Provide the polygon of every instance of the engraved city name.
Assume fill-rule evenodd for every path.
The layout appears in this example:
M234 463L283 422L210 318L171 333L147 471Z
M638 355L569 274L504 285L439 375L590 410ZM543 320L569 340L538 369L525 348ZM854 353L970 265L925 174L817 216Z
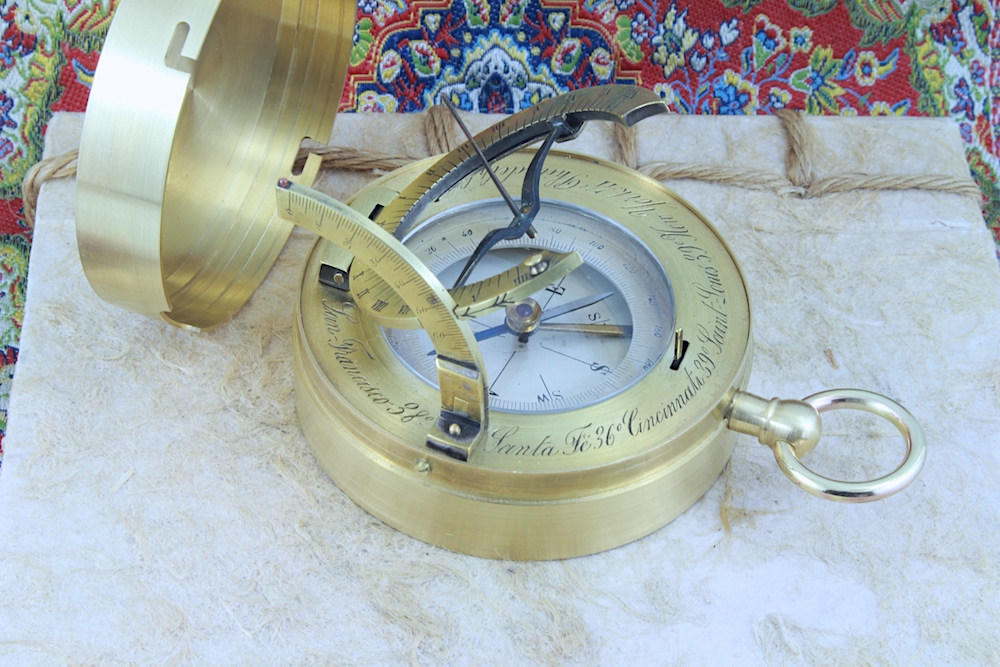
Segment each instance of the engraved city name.
M322 299L324 328L328 335L327 346L332 352L334 359L359 392L373 404L385 410L387 414L398 418L403 423L409 423L413 421L432 422L436 416L416 402L399 403L392 400L381 386L369 380L362 367L366 363L376 358L363 341L349 336L350 330L359 325L356 305L351 301L334 302Z

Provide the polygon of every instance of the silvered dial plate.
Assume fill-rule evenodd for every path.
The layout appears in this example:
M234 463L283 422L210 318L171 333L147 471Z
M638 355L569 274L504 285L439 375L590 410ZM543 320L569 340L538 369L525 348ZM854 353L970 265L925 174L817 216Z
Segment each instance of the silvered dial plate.
M667 275L646 246L622 226L612 220L566 202L545 201L535 222L539 236L501 243L477 266L471 280L478 280L503 271L541 249L580 251L585 265L530 296L541 310L539 327L524 339L505 324L504 310L470 320L479 341L489 380L490 409L518 413L545 413L587 407L627 389L647 373L670 349L674 320L673 294ZM510 212L500 199L461 206L432 217L403 241L445 284L450 285L486 231L509 224ZM431 340L423 330L384 329L388 342L407 366L435 387L437 378ZM560 310L582 306L560 315Z

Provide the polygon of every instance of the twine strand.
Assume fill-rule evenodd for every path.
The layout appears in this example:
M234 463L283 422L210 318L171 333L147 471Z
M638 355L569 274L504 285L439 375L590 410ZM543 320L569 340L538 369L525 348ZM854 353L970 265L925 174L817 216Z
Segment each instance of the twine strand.
M789 181L794 185L806 189L815 179L812 156L817 153L819 140L814 130L805 120L805 116L800 112L787 109L780 109L775 112L775 116L780 120L788 141L789 147L786 162L786 168Z
M294 170L301 170L310 154L317 154L321 159L321 169L325 170L364 171L392 171L423 158L420 157L404 155L393 155L372 151L367 151L350 147L330 146L323 146L314 148L301 148L296 158Z
M31 167L26 174L22 186L22 195L25 218L29 228L33 229L36 215L39 196L42 185L48 181L75 176L77 170L78 150L71 150L69 152L40 161Z
M424 121L425 134L428 141L429 155L445 154L462 144L464 140L460 134L460 129L451 114L444 105L434 105L427 110Z
M625 126L614 123L612 127L613 139L615 148L613 159L623 165L632 169L639 170L638 134L636 126Z
M746 169L715 165L663 162L654 162L641 167L639 171L658 181L675 180L696 180L757 190L771 190L780 195L794 195L801 196L807 192L805 188L795 185L783 176Z
M639 165L638 137L636 128L613 125L614 156L616 161L658 180L695 180L751 189L772 191L779 195L815 198L855 191L898 190L913 189L960 195L982 201L981 190L972 178L940 175L875 175L850 172L816 179L814 164L821 145L819 138L802 113L790 110L778 110L775 115L781 122L788 140L787 176L722 165L662 162ZM321 146L300 149L295 163L301 168L309 154L319 154L323 169L332 170L388 172L418 160L423 156L395 155L347 147ZM28 171L22 184L25 217L29 228L34 226L40 188L48 181L76 175L78 151L74 150L39 162ZM429 155L447 153L464 142L453 119L443 106L433 106L425 113L423 120Z
M955 194L980 200L983 194L975 181L970 178L960 178L942 175L906 175L902 176L857 174L843 174L822 178L808 185L806 196L810 198L816 198L828 195L861 190L900 190L913 189Z

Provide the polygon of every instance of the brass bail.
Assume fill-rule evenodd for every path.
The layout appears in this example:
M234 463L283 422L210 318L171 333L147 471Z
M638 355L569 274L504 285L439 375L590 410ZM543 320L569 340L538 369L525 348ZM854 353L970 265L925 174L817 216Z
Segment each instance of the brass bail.
M799 457L811 452L817 444L822 434L822 424L818 411L811 405L802 401L773 398L768 400L749 393L737 391L729 408L729 429L757 437L760 442L773 450L779 442L788 443Z
M911 483L921 469L926 457L925 437L922 428L910 412L891 399L869 391L854 389L835 389L811 395L801 401L772 399L768 400L737 390L726 412L731 430L755 436L773 451L779 467L794 483L813 495L829 500L856 503L883 499L900 491ZM822 433L821 412L837 409L855 409L870 412L886 419L899 430L906 444L906 455L897 468L883 477L868 481L852 482L830 479L816 473L806 467L799 459L814 449Z

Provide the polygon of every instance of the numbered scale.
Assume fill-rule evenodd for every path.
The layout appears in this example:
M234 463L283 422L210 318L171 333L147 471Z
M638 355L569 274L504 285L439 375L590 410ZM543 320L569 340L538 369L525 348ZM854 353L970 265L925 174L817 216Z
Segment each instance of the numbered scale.
M552 151L553 144L571 140L590 119L630 125L666 109L656 95L635 87L603 86L560 96L514 115L444 156L396 171L364 189L348 205L283 178L276 184L278 214L322 236L305 265L294 323L297 406L304 431L319 460L338 485L360 505L392 526L435 545L490 558L560 559L610 549L652 532L680 514L705 493L728 461L738 432L750 433L772 448L780 467L799 485L816 495L852 502L880 499L905 487L920 470L925 453L922 431L910 414L889 399L859 390L834 390L799 401L765 400L744 392L751 364L750 312L744 278L727 244L696 210L661 185L639 173L597 159ZM875 412L896 425L906 440L907 456L895 472L872 482L850 483L824 479L798 461L816 445L821 433L820 411L847 407Z

